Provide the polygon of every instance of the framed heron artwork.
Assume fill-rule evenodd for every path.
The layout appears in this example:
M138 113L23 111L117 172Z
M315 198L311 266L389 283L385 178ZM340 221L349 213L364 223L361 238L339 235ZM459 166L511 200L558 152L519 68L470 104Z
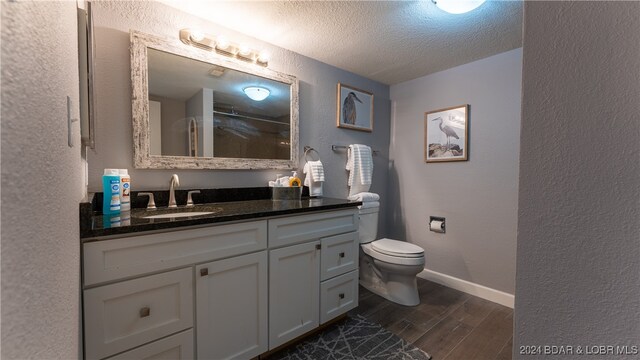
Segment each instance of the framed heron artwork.
M425 146L424 144L425 163L436 162L463 161L468 160L468 120L469 104L457 106L433 111L425 113Z
M350 86L344 84L338 83L337 88L337 127L363 131L372 132L373 128L373 119L374 115L373 104L373 93Z

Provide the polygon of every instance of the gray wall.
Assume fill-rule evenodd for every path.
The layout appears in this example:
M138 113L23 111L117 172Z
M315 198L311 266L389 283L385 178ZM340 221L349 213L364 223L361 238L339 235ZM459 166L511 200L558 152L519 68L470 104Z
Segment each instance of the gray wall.
M78 67L76 9L76 2L3 2L2 9L1 147L2 157L1 180L1 239L2 305L1 309L2 359L28 359L32 358L71 359L79 357L79 291L80 281L78 203L84 194L83 169L78 122L74 124L73 133L75 147L69 148L67 144L66 95L73 99L72 116L78 118Z
M388 218L388 227L394 237L419 245L425 249L427 269L502 291L513 294L515 287L515 264L518 182L518 166L522 49L517 49L438 73L391 86L393 109L390 154L389 194L392 212ZM469 161L425 164L424 159L424 112L470 103L469 122ZM428 231L429 215L446 217L447 227L446 235Z
M330 144L363 143L382 153L374 159L375 166L372 190L384 196L386 190L389 135L389 87L303 56L248 37L158 3L152 2L95 2L94 6L96 27L97 60L96 69L97 101L96 150L89 153L89 191L101 191L100 178L105 167L129 168L134 190L151 189L166 189L172 172L180 176L181 188L199 188L264 186L283 170L257 171L134 170L132 161L131 89L130 74L129 30L133 29L160 36L176 38L181 28L194 27L211 34L222 34L235 42L247 42L257 48L267 49L271 54L270 69L294 75L300 80L300 152L305 144L316 148L320 153L328 177L325 186L325 196L343 198L347 196L347 174L344 168L347 152L335 153L330 150ZM336 128L336 88L339 81L353 86L371 91L375 94L375 132L368 133ZM301 158L300 169L304 166Z
M640 345L640 136L640 2L525 2L522 130L521 139L514 357L519 357L519 345ZM638 358L606 355L597 358Z

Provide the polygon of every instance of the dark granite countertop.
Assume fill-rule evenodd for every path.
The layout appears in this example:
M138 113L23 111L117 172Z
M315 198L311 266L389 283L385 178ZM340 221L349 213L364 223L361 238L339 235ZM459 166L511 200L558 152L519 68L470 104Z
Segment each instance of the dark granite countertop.
M161 208L150 210L135 208L130 212L121 213L120 216L105 216L101 214L81 214L81 242L96 241L100 237L128 234L147 231L153 231L190 226L254 219L285 215L354 207L362 203L341 199L326 198L304 199L297 201L276 201L265 199L199 204L192 207L181 206L173 209ZM190 216L177 218L149 219L143 218L147 216L181 212L213 212L212 214L196 216Z

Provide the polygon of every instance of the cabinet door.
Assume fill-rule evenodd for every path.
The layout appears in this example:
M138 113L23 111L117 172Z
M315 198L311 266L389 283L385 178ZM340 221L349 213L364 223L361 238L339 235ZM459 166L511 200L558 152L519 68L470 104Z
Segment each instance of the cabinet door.
M213 262L196 266L196 304L197 318L196 322L197 344L197 358L202 359L249 359L267 351L267 251L260 252Z
M270 286L269 299L269 348L273 349L319 326L319 260L320 254L319 241L315 241L270 251L269 258L269 282Z

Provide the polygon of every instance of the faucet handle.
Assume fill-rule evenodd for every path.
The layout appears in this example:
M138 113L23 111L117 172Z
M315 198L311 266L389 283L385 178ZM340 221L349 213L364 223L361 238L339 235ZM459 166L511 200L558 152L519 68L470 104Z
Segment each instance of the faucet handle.
M156 209L155 200L154 202L154 197L153 193L149 192L140 192L139 191L138 196L148 196L149 198L148 204L147 205L147 209Z
M199 194L200 192L200 190L191 190L193 191L188 191L188 197L186 206L194 206L194 203L192 199L192 194Z

